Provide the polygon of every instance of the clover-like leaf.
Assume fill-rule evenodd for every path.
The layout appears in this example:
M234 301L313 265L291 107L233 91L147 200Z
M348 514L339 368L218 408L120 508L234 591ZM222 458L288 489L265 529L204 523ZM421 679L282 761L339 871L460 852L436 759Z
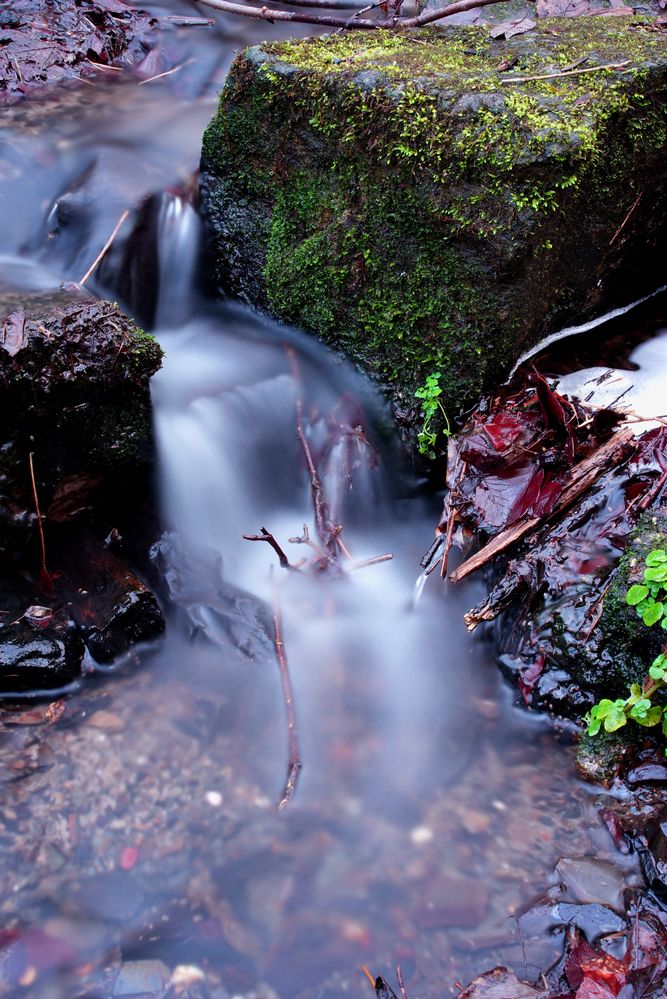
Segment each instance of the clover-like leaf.
M655 567L646 569L644 573L644 582L662 582L667 579L667 565L662 565Z
M644 624L650 627L657 623L663 616L664 610L664 606L662 602L656 602L646 608L642 615L642 619Z
M652 550L646 557L645 560L646 565L650 567L657 566L664 563L667 563L667 551L661 549Z
M626 603L631 606L636 606L646 598L649 592L649 587L642 584L634 584L628 589L626 596Z
M633 720L644 727L653 727L659 723L663 714L663 709L661 705L653 705L642 717L638 717Z

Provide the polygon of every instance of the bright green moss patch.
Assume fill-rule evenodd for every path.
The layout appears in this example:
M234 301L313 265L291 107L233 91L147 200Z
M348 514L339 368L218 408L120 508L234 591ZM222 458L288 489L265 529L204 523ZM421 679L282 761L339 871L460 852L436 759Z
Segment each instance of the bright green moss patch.
M658 281L667 210L667 52L659 30L636 19L579 18L541 22L537 30L505 42L492 41L484 28L433 29L418 33L352 33L270 44L245 51L234 63L217 113L205 135L202 162L202 202L210 231L216 279L228 290L338 345L407 398L429 370L443 370L443 395L451 411L505 373L522 350L542 334L610 304L630 300ZM517 84L507 79L628 62L627 67ZM612 239L640 190L653 192L641 201L620 239ZM509 56L518 61L510 72L498 71Z

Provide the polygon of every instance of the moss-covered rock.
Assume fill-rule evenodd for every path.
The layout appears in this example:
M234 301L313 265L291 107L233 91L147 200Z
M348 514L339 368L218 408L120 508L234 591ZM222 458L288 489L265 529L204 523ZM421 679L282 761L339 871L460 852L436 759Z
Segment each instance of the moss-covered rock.
M365 368L409 395L425 374L438 368L449 409L459 406L504 375L520 353L552 329L636 296L664 281L662 262L667 233L667 49L656 25L633 18L580 18L540 22L536 30L507 41L493 41L484 27L435 28L419 33L355 33L269 44L246 50L236 59L202 148L202 202L210 236L216 281L226 290L343 348Z
M18 530L29 527L35 511L30 466L30 454L42 514L55 510L54 519L63 521L86 504L88 491L103 484L105 477L126 471L151 456L151 420L148 379L160 366L162 352L154 338L138 329L115 305L67 293L52 296L35 295L31 300L6 298L0 305L0 549L11 544Z

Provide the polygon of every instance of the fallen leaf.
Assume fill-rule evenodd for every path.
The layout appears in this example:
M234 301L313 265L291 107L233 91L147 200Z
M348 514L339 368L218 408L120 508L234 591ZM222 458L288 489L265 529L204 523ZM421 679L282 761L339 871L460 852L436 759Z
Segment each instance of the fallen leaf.
M25 312L15 312L6 318L3 324L2 337L2 346L12 357L21 349L24 344L24 336Z
M494 39L509 39L517 35L530 31L536 27L536 22L527 16L521 18L505 21L493 27L488 34Z

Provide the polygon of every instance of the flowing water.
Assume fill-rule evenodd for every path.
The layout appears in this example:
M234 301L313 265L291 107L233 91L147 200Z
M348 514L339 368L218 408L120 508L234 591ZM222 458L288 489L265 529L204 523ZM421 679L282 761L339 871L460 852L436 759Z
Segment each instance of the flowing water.
M439 511L440 498L420 493L405 471L387 412L377 390L342 359L298 331L279 326L237 304L208 302L197 287L200 223L182 194L197 162L200 137L234 47L267 27L221 21L211 36L179 35L183 73L141 87L132 79L105 81L14 112L2 137L2 290L43 289L82 277L125 208L134 212L92 284L99 294L125 294L129 307L148 313L165 352L164 366L153 381L159 500L164 528L153 547L149 572L163 597L168 623L165 640L128 655L109 675L95 671L69 700L64 718L54 726L16 724L10 715L0 727L0 906L0 993L41 996L161 994L172 974L172 992L201 996L283 999L369 995L360 964L391 977L400 963L412 999L456 994L458 983L497 963L510 963L529 977L558 953L560 934L520 935L514 915L548 887L556 859L609 849L595 815L596 792L573 778L571 747L517 707L494 667L492 646L467 637L461 615L479 596L481 583L450 590L435 577L420 578L418 566ZM354 562L391 552L394 559L340 574L284 572L269 545L241 539L266 526L295 561L311 551L287 541L313 525L310 483L296 435L297 398ZM276 811L287 767L286 718L273 643L272 608L280 601L304 766L295 798L283 812ZM132 220L142 218L146 242L137 244Z

